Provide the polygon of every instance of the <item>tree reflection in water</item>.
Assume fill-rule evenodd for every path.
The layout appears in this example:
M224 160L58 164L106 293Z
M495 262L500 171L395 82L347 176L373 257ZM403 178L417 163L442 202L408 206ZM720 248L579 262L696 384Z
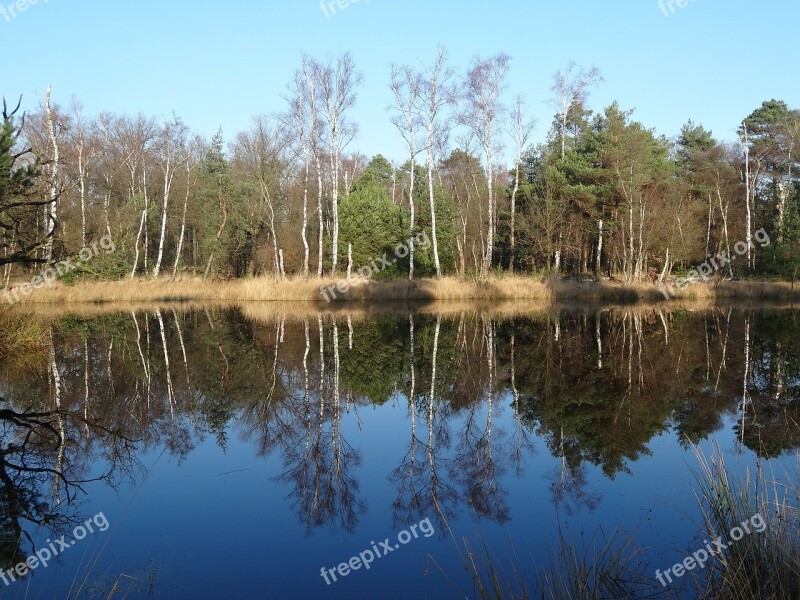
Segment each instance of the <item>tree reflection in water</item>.
M537 446L559 460L549 475L552 502L570 512L596 508L603 498L587 487L586 466L596 466L611 479L648 453L653 437L671 430L687 445L719 432L725 417L737 416L736 429L729 434L761 456L774 456L799 447L800 328L794 312L754 312L724 309L706 312L616 309L502 316L476 311L434 316L417 313L363 317L357 314L247 315L242 309L207 309L184 312L173 309L85 318L65 317L52 327L43 356L27 371L7 366L0 375L3 441L0 459L3 564L6 568L24 559L22 544L33 525L60 531L80 520L75 501L96 478L114 485L144 475L137 457L156 448L184 458L210 434L225 449L232 434L252 444L258 456L279 456L283 467L275 478L288 486L291 505L308 532L323 526L352 532L368 507L358 474L362 455L371 451L358 442L362 410L391 404L404 409L406 448L384 475L394 490L393 513L397 526L434 515L443 521L465 510L500 524L512 518L503 484L511 477L530 477L525 468Z

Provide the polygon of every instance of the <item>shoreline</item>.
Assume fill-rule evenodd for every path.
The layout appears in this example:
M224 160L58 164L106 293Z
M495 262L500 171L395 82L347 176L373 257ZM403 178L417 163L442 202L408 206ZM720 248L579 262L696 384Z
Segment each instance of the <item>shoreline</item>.
M237 303L260 302L301 303L333 308L355 304L370 304L381 302L427 303L461 301L473 302L532 301L539 303L588 303L607 302L629 304L672 304L680 302L715 304L720 301L800 301L800 285L795 286L789 282L741 281L713 281L693 283L680 289L641 282L627 285L612 281L590 282L518 276L491 277L481 282L456 278L376 281L357 286L326 301L337 281L331 278L278 280L269 277L219 281L204 281L200 278L164 279L131 279L108 282L86 282L69 285L59 283L33 291L30 295L12 304L6 301L0 303L5 308L41 305L118 304L145 303Z
M255 322L268 323L277 318L309 318L325 314L346 316L349 322L388 314L455 315L478 311L508 318L537 316L555 319L562 310L580 312L626 310L658 311L665 310L708 311L715 310L796 310L800 303L800 287L788 283L748 281L695 283L679 290L672 289L668 298L657 284L643 283L627 286L617 282L582 282L515 276L493 278L481 283L452 278L436 279L379 281L353 290L343 300L326 303L319 294L320 285L330 285L333 280L289 280L280 282L270 278L224 281L203 281L199 277L171 282L167 279L61 284L38 290L24 301L10 305L0 301L0 357L10 351L40 348L47 336L47 327L64 317L93 318L116 314L147 311L223 310L236 309Z

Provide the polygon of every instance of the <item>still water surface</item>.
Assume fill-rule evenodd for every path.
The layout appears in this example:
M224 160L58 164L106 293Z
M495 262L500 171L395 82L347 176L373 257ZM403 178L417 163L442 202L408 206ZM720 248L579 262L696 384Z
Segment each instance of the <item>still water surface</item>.
M432 598L473 598L473 587L454 541L466 538L477 551L487 546L496 567L513 579L513 569L531 578L563 540L581 547L601 543L616 530L632 536L655 568L667 568L701 545L705 529L691 488L698 468L691 446L718 443L735 473L755 466L790 469L800 442L800 316L796 311L720 309L704 312L639 309L556 310L529 314L496 314L474 310L427 314L401 310L386 314L313 313L294 315L253 307L164 310L54 319L39 354L10 357L0 365L0 418L3 427L0 466L0 567L5 571L94 516L108 522L29 575L0 585L1 598ZM335 568L389 538L391 553L343 577ZM416 537L404 534L397 535L417 523Z

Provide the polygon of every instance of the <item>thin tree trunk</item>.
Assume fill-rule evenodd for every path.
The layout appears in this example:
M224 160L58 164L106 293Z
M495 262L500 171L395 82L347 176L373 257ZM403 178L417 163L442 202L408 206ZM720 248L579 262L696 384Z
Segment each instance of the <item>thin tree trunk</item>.
M784 240L784 226L788 195L788 188L780 181L778 185L779 191L779 202L777 208L778 212L777 221L777 241L781 244Z
M303 220L301 234L304 249L303 272L303 278L308 280L309 276L310 249L307 237L308 219L308 187L310 166L307 151L305 151L304 170L303 201Z
M133 267L130 276L132 280L135 276L138 267L139 255L140 255L139 248L139 243L142 233L142 232L145 227L147 213L146 208L142 211L142 215L139 229L137 234L135 246L135 257Z
M509 271L514 274L515 262L515 249L516 245L515 226L516 203L516 199L519 189L519 180L520 174L519 161L518 159L516 168L514 185L511 196L510 233L510 254Z
M633 221L634 215L633 202L631 198L629 201L629 233L628 248L630 256L626 260L627 264L626 271L626 281L630 282L633 278L634 260L634 226Z
M602 218L598 221L598 241L596 250L595 273L598 279L601 271L601 263L603 246L604 238L604 222Z
M106 193L104 194L103 209L105 225L105 228L107 235L111 236L110 219L110 178L107 174L105 178L107 189Z
M57 415L58 429L59 438L57 455L54 467L53 490L55 505L57 506L61 505L60 488L63 461L65 456L66 438L65 422L62 413L62 381L56 360L53 330L51 326L50 331L50 366L52 377L52 383L54 391L54 403Z
M181 226L176 252L175 262L173 267L172 280L176 279L181 258L185 233L188 203L190 192L190 163L187 159L186 166L186 191L183 208Z
M563 237L563 224L559 224L558 229L558 234L556 250L555 254L554 267L554 273L558 275L561 271L562 259Z
M414 199L415 181L415 158L413 141L410 148L411 152L411 168L409 194L410 217L409 232L409 280L414 280L415 264L415 246L414 242L415 238L415 203Z
M645 210L645 205L644 201L640 199L639 206L639 216L638 239L638 253L636 261L636 268L634 276L635 280L641 280L645 269L644 261L647 259L644 253L644 232Z
M87 243L86 200L86 176L84 160L84 136L83 131L80 131L78 139L78 162L79 186L81 213L81 236L82 248L86 248Z
M494 181L492 137L491 126L490 128L487 149L487 153L488 201L488 227L485 274L487 276L493 265L494 242L495 232L495 210L494 187Z
M749 316L745 316L744 358L743 391L741 410L740 439L740 443L744 444L745 430L745 424L746 410L748 405L749 393L750 353L750 321Z
M318 234L318 257L317 276L319 280L323 277L324 267L324 226L323 203L323 187L321 165L318 155L317 156L316 162L317 166L318 192L317 197L318 225L319 229Z
M466 276L466 260L465 253L467 246L467 230L468 218L466 214L465 216L461 218L462 228L462 238L460 246L460 255L462 266L462 276Z
M339 224L339 160L338 137L339 133L336 129L335 122L334 123L331 135L332 136L330 164L331 172L331 206L333 222L332 243L332 253L331 276L336 277L338 266Z
M171 371L164 322L160 309L156 309L156 314L159 324L160 334L162 342L165 364L166 377L169 405L171 418L174 420L174 394L171 375Z
M317 176L317 193L318 231L318 252L317 275L318 280L323 277L324 245L323 187L322 168L318 144L318 134L319 114L317 106L317 95L315 73L309 73L305 58L303 58L302 67L308 94L310 125L310 133L309 137L310 151L314 158Z
M745 162L745 176L746 198L746 229L745 236L747 248L746 253L748 271L753 268L753 261L751 249L752 243L752 225L751 202L751 196L752 192L751 181L750 153L749 136L746 123L743 123Z
M434 190L434 180L433 176L434 164L434 147L433 130L434 124L432 120L428 124L427 147L427 171L428 187L431 215L431 234L434 259L434 264L437 278L441 278L442 274L438 250L438 244L436 224L436 212Z
M172 312L175 325L178 336L184 364L187 382L187 389L190 398L194 398L191 382L188 363L188 359L186 349L179 318L177 311L173 308Z
M262 194L268 210L269 212L269 218L270 232L273 244L273 254L276 276L280 279L280 263L278 249L278 243L275 225L275 213L268 187L262 182Z
M163 194L162 217L161 227L157 257L153 272L153 278L158 278L160 273L163 256L168 218L168 211L172 180L174 172L171 166L172 156L166 158L166 163L164 169L164 185Z
M664 283L665 279L668 277L670 269L670 250L668 246L665 255L665 260L663 268L658 279L659 283Z
M147 184L147 171L146 164L143 164L142 173L142 178L143 192L145 204L144 209L145 218L144 225L144 262L143 267L145 274L148 272L149 246L149 234L148 219L145 217L149 215L149 196ZM108 212L106 216L108 217Z
M710 254L710 248L711 234L713 211L712 196L709 192L708 199L708 208L707 231L705 251L705 255L707 258Z
M53 260L54 237L57 224L57 206L59 198L60 155L57 137L56 124L51 105L51 86L48 85L45 95L44 107L48 134L52 152L51 157L52 163L50 173L51 177L48 194L49 200L46 211L47 219L46 227L47 239L45 250L47 263Z
M90 377L89 343L88 342L88 333L86 333L84 339L84 421L86 437L88 441L90 435L89 420Z
M228 215L227 204L222 193L221 188L218 195L218 202L223 215L223 219L215 239L215 247L218 245L227 223ZM213 249L207 263L203 278L205 281L208 277L211 269L215 252Z
M727 256L731 256L731 252L728 229L728 221L727 219L728 207L723 205L722 196L718 185L717 188L717 193L723 224L723 233L727 252ZM732 262L728 262L729 273L732 279L734 276Z
M147 391L148 415L149 413L149 406L151 382L150 370L148 364L145 359L141 344L141 333L135 311L130 311L136 328L136 337L137 347L141 362L145 378Z

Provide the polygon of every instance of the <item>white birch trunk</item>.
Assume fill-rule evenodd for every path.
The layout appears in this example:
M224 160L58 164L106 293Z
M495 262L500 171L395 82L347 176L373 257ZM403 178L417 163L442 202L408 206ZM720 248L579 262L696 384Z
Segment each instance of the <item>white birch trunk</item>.
M596 251L596 255L595 272L599 280L601 269L601 262L604 239L604 220L600 219L598 223L598 241Z
M434 263L437 279L442 276L438 250L438 243L436 225L436 212L433 179L434 156L432 123L430 123L428 133L428 149L427 172L429 198L431 214L431 235L434 258Z
M514 274L515 252L516 241L515 232L516 199L519 189L519 184L520 170L519 165L521 158L518 153L514 186L512 190L511 198L510 233L510 249L511 255L509 267L510 272Z
M488 230L487 241L485 274L487 276L492 267L493 260L495 229L495 209L494 186L493 149L493 138L492 125L488 124L487 156L488 198Z
M163 253L165 242L168 217L169 202L171 189L172 179L174 172L172 165L172 155L166 156L166 162L163 168L164 172L163 204L162 207L162 217L157 259L153 271L153 278L158 278L160 271L163 258Z
M46 259L49 264L53 259L54 238L58 213L57 206L59 198L60 157L57 135L55 117L52 112L51 99L51 86L48 85L45 95L44 104L46 124L51 147L51 157L52 163L50 171L51 178L49 183L48 198L49 202L46 211L46 224L47 240L45 248Z
M307 236L308 222L308 187L310 168L309 161L309 157L306 150L304 161L304 175L303 198L303 218L301 234L304 249L303 272L303 279L309 279L310 248Z
M86 208L86 173L84 159L84 155L85 143L83 131L81 130L78 136L78 165L79 187L81 214L81 234L82 248L85 248L87 244L87 231Z
M746 225L745 238L747 246L746 254L748 270L752 269L753 265L752 250L751 252L752 242L752 225L751 202L752 189L751 182L750 151L749 140L749 136L746 123L743 123L744 141L745 163L746 211Z
M165 326L162 314L160 309L156 309L156 314L159 325L160 335L161 337L165 363L166 378L169 404L171 419L174 420L174 394L172 382L169 355L167 346Z
M139 249L139 244L142 233L145 226L146 216L147 215L146 210L143 210L139 228L136 239L135 250L135 257L133 267L130 275L131 279L135 278L136 272L137 271L140 252Z
M177 245L175 261L173 267L172 280L176 280L182 253L185 234L188 203L190 192L190 176L191 168L189 159L186 160L186 191L184 199L180 233Z
M727 217L728 213L728 206L723 206L723 202L719 185L717 185L717 193L719 205L723 222L723 233L728 257L731 256L731 251L728 228L728 221ZM733 278L734 274L732 262L728 262L728 266L730 277Z

